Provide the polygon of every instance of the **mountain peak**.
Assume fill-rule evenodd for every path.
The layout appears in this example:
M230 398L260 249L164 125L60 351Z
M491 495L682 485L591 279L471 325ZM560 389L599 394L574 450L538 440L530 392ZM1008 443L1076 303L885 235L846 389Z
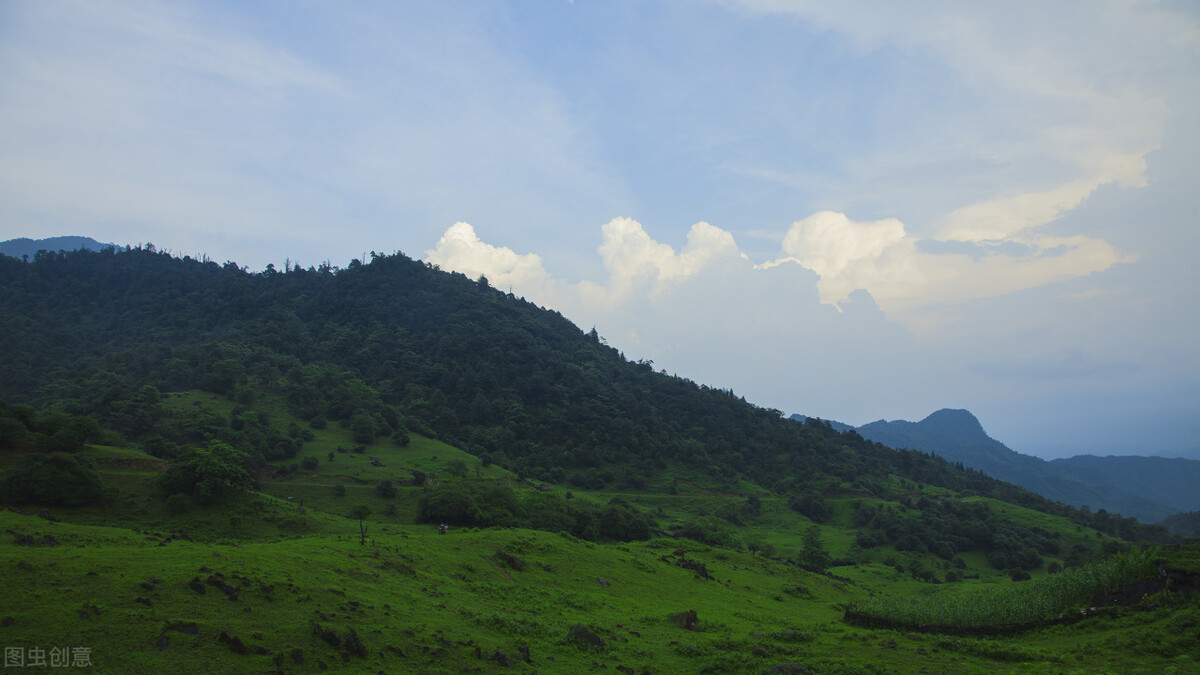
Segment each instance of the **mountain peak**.
M946 408L934 412L921 421L920 425L940 432L959 436L978 437L987 435L978 419L967 409L950 409Z

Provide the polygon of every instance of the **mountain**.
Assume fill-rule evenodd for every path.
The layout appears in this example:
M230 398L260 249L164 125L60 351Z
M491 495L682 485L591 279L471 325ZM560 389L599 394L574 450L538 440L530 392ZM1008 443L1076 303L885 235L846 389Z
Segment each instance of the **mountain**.
M1052 499L1076 506L1086 506L1135 517L1145 522L1157 522L1174 513L1199 508L1200 492L1195 489L1200 463L1191 460L1132 457L1081 457L1051 462L1016 452L987 435L977 418L967 410L942 409L919 422L879 420L856 428L863 437L892 447L917 449L978 470L990 476L1017 484Z
M1140 495L1153 496L1156 501L1182 512L1200 511L1200 461L1190 459L1136 456L1103 456L1084 455L1053 460L1048 463L1067 477L1095 485L1113 485Z
M756 407L733 393L653 370L649 361L631 361L592 331L586 333L560 315L490 286L399 254L377 255L339 270L330 265L251 273L232 262L221 264L139 248L41 254L29 264L0 255L0 311L11 330L0 331L0 400L86 416L151 453L169 460L216 439L248 453L256 466L297 456L303 444L301 426L342 425L364 439L402 438L409 432L436 438L526 479L596 490L674 490L684 481L728 494L768 493L795 503L795 511L820 519L827 512L821 496L855 493L900 503L915 514L921 485L992 498L1056 514L1129 539L1166 534L1105 514L1083 514L1019 487L914 451L899 451L813 419L797 425L774 410ZM996 518L982 511L967 513L951 498L939 498L949 516L897 525L883 516L872 521L883 533L874 540L926 551L1002 547L1032 562L1037 535L1017 525L998 540L1000 529L962 531L965 519ZM237 404L217 417L195 410L167 415L164 392L207 391ZM290 425L273 425L267 408L289 416ZM996 565L1020 566L997 550Z
M89 237L77 236L61 236L41 239L18 238L0 242L0 253L16 258L33 258L40 250L53 251L70 251L83 250L98 251L116 246L115 244L99 242Z
M827 424L833 429L840 432L850 431L856 429L852 425L830 420L825 420L800 414L793 414L789 418L802 423L811 419L814 423Z

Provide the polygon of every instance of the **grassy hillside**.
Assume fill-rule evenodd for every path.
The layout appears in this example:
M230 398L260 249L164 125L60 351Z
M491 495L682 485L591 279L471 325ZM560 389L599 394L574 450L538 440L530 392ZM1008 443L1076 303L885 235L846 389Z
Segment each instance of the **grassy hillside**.
M719 672L838 673L1054 671L1185 672L1196 665L1195 551L1176 552L1170 585L1128 589L1119 608L1067 624L1026 626L1019 636L938 631L847 623L875 602L932 599L934 606L1020 601L1064 570L1078 571L1166 531L1072 509L918 452L896 451L812 419L799 424L719 390L653 371L649 362L633 362L558 316L476 282L394 255L340 269L247 271L140 250L41 255L28 264L0 257L0 310L12 328L0 337L0 469L0 568L8 585L0 609L0 637L28 665L68 655L101 672L510 672Z
M1026 671L1040 672L1188 672L1196 666L1196 600L1004 638L979 638L859 628L841 622L844 606L882 593L906 592L902 585L841 581L747 553L671 540L600 546L557 534L515 529L454 531L442 537L429 527L385 526L363 546L349 521L343 534L317 534L253 541L225 538L202 542L173 538L165 532L70 524L3 511L0 526L8 535L0 547L0 565L8 582L2 621L5 645L29 650L88 647L94 673L152 672L187 664L188 672L319 672L328 667L346 672L595 672L784 672L851 673Z

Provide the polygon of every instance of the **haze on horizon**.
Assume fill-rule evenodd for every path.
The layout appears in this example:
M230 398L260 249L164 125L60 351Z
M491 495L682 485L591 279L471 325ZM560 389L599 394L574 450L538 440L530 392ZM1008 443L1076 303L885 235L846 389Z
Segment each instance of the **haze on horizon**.
M0 239L78 234L119 243L151 242L163 249L249 265L346 263L371 251L408 253L557 310L634 358L707 385L731 389L760 405L859 425L879 418L919 420L940 407L968 408L1002 443L1031 454L1175 454L1200 449L1199 267L1189 258L1200 245L1200 107L1200 8L1179 2L825 3L779 0L372 3L212 2L115 1L0 4Z

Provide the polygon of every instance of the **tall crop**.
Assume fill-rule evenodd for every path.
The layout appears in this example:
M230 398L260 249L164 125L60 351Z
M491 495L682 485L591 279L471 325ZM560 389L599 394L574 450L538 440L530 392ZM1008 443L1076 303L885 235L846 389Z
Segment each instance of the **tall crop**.
M1097 596L1115 591L1128 584L1153 578L1158 570L1156 549L1144 549L1116 555L1078 569L1069 570L1030 582L953 595L943 594L919 598L883 598L872 600L852 610L851 614L884 623L902 624L909 627L963 629L1016 626L1061 618L1071 612L1086 611L1087 604Z

